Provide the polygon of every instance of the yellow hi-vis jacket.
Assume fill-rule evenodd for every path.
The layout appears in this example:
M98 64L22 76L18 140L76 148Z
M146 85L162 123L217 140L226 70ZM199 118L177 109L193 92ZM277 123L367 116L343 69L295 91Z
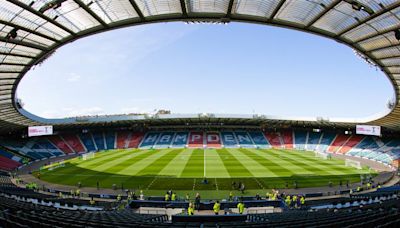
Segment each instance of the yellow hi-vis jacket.
M220 203L215 203L213 207L214 212L217 213L220 211Z

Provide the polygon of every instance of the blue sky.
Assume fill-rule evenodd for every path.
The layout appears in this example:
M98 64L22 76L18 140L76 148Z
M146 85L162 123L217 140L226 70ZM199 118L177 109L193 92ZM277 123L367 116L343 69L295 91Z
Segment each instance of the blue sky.
M18 95L23 101L27 110L42 117L55 118L83 115L111 114L151 112L155 109L168 109L175 113L200 113L209 112L216 113L249 114L253 113L286 116L356 117L365 117L378 113L385 109L387 101L393 97L393 91L389 81L383 73L369 66L355 55L351 49L328 39L296 31L268 26L237 23L226 25L187 25L183 23L163 23L159 24L131 27L99 34L76 41L63 47L41 65L30 71L22 81L18 89Z

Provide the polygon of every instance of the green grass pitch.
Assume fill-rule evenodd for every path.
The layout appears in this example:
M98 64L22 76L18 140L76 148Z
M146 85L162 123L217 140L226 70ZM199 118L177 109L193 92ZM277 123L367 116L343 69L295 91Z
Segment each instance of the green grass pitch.
M95 158L84 160L77 158L66 161L65 167L41 171L41 179L48 182L74 186L79 182L85 187L95 187L98 181L101 188L112 188L113 184L131 189L142 189L152 194L162 194L165 190L172 189L182 193L202 191L207 192L211 195L225 194L232 190L232 182L240 182L244 183L249 194L264 190L275 188L292 188L296 181L299 188L327 186L330 181L337 186L341 180L343 183L360 181L360 174L375 174L366 167L360 170L345 166L343 160L334 159L330 160L323 160L315 157L313 152L277 149L227 148L225 149L174 149L146 150L132 149L104 151L96 153ZM205 176L209 180L208 184L201 183Z

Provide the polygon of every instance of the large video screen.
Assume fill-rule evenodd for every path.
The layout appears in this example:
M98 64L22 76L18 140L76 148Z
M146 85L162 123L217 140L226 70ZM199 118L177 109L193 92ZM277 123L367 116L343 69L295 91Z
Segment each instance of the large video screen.
M48 135L52 135L53 133L53 126L35 126L33 127L28 127L28 136L30 137L37 136Z
M369 135L381 136L381 128L380 126L364 125L357 125L356 128L356 134Z

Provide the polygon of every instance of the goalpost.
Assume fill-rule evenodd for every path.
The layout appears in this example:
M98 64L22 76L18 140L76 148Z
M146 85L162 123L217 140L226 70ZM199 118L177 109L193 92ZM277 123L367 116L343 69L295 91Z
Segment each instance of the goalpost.
M315 151L315 156L316 158L320 158L325 160L330 159L331 155L325 152L317 151Z
M88 153L82 154L82 160L86 160L91 159L95 157L95 153L94 152L90 152Z
M362 169L361 163L358 161L353 160L349 159L346 159L345 162L345 166L353 167L358 169Z

